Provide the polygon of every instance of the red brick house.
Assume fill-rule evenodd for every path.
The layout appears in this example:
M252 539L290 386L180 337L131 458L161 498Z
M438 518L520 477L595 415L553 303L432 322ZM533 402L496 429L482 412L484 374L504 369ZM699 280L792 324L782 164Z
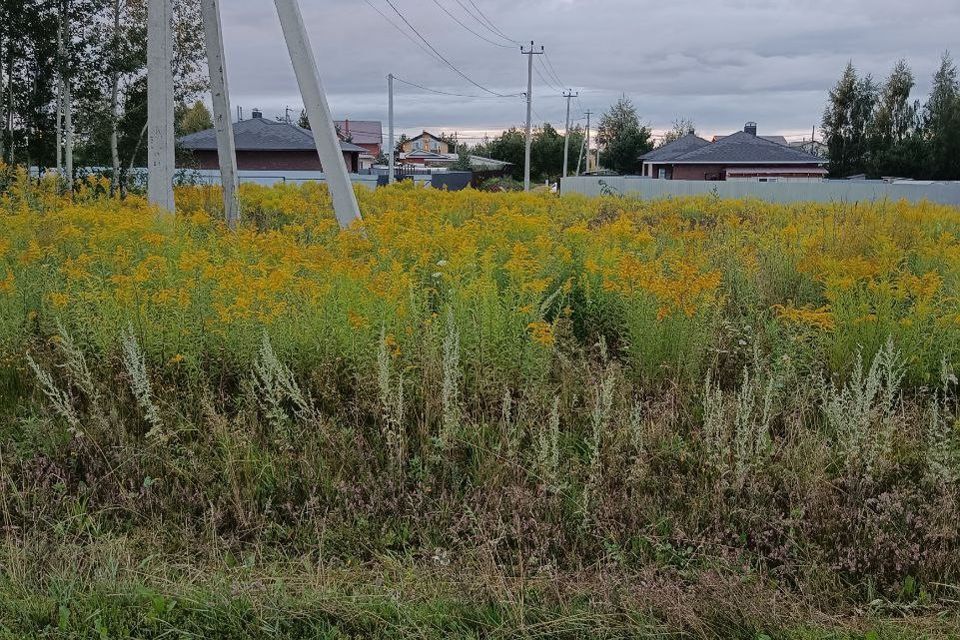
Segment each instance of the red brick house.
M342 139L365 149L367 155L375 159L381 154L383 142L382 124L380 121L354 120L345 119L335 121L335 125Z
M730 180L764 182L788 181L793 182L806 182L821 181L827 174L825 159L780 143L776 137L757 137L755 123L748 123L744 130L728 136L718 136L712 143L691 133L641 156L644 176L652 178L683 180Z
M232 123L237 157L238 169L262 171L322 171L312 132L293 124L265 119L256 111L251 119ZM192 160L188 168L207 169L219 169L215 130L211 128L179 138L178 143L182 148L191 152ZM366 153L365 148L341 140L340 144L348 171L355 173L360 169L360 155Z

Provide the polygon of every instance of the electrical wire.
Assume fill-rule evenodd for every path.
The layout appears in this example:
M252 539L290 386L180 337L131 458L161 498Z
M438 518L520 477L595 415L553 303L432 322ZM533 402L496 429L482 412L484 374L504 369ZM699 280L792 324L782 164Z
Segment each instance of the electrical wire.
M513 45L502 44L489 39L481 34L475 31L459 19L437 0L433 0L434 4L435 4L454 21L466 30L478 38L495 46L508 49L513 49Z
M541 73L540 68L539 70L535 64L534 69L542 81L552 89L559 91L561 94L564 90L561 87L556 85L550 80ZM543 64L541 61L541 67ZM546 70L545 66L543 70Z
M404 79L394 75L394 80L399 82L431 93L448 96L478 99L482 99L515 98L524 94L513 94L486 96L465 94L440 90L430 88Z
M423 36L407 19L397 8L392 0L384 0L409 28L449 67L455 72L470 83L485 92L498 97L508 97L507 94L502 94L492 90L478 83L463 72L445 57L431 44Z
M564 86L564 84L556 72L555 68L545 50L543 57L549 70L553 77L560 86Z
M432 58L442 63L443 61L420 42L410 35L410 33L398 25L386 14L382 11L370 0L365 0L366 4L368 5L382 17L392 26Z
M485 21L491 31L500 37L517 45L521 45L520 42L508 36L503 32L490 20L473 0L468 0L469 4L474 8L482 19L481 24ZM455 0L462 6L462 2L459 0Z

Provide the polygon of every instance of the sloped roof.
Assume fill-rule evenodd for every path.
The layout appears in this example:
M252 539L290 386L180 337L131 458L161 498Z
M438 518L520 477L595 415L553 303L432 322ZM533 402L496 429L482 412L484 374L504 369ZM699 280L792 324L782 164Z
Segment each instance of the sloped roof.
M293 124L261 118L253 118L232 124L236 151L269 151L316 150L312 131ZM180 137L179 142L183 148L191 150L217 150L215 129L209 129ZM351 143L340 141L342 151L357 152L366 152L363 148Z
M400 154L400 160L414 159L419 159L443 162L456 162L460 155L456 153L440 153L425 151L414 151ZM512 165L512 163L487 157L469 154L469 158L473 166L493 167L496 168Z
M409 139L410 142L415 141L424 137L428 137L438 142L447 143L447 141L427 131L423 131L422 133Z
M640 160L651 161L668 161L673 159L688 152L705 146L709 146L710 142L692 133L689 133L679 138L640 156Z
M381 121L366 120L336 120L335 125L344 137L349 137L354 144L382 144L383 140L382 124Z
M674 158L670 162L678 164L825 164L824 159L796 149L744 132L738 132L706 146L702 146Z
M785 146L789 146L788 142L784 136L775 135L773 136L756 136L766 140L780 144ZM726 135L716 135L713 139L714 142L721 140L730 136Z
M450 154L427 151L428 150L417 150L410 152L401 154L401 158L432 159L436 159L440 160L449 159L452 155L454 159L458 158L457 154Z

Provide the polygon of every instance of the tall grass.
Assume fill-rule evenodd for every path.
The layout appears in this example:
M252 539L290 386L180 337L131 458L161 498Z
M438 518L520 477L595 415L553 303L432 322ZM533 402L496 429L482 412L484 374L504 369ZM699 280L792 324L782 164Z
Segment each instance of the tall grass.
M72 204L41 188L20 185L0 198L5 231L0 238L0 464L3 577L0 629L67 637L100 615L106 634L276 635L436 636L659 637L816 637L870 630L924 629L944 637L955 622L960 568L960 444L955 376L960 228L956 211L931 205L783 206L699 199L660 202L435 192L403 186L358 194L366 217L362 227L338 233L319 187L244 188L246 224L234 235L217 223L216 195L197 187L179 191L180 216L160 217L136 197L120 203L80 190Z

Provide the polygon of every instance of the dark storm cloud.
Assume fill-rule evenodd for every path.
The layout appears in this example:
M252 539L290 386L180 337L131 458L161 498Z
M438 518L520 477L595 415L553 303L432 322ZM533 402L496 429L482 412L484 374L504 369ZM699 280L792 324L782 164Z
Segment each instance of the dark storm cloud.
M820 120L827 92L850 58L862 70L881 79L899 57L908 59L918 79L917 95L925 93L941 52L954 45L960 29L960 4L954 0L930 0L921 6L888 0L758 0L676 0L669 4L622 0L473 0L510 37L544 44L563 84L582 90L574 115L581 118L580 107L602 111L622 93L631 98L646 121L661 130L679 116L695 119L702 133L726 132L740 127L745 120L759 120L763 132L801 135ZM338 117L386 120L386 75L390 72L419 84L456 93L485 95L419 47L370 7L370 2L416 40L412 32L383 0L300 0L332 108ZM233 0L222 4L233 103L263 109L270 115L282 113L286 105L298 110L301 103L272 3L262 0ZM525 90L526 65L516 46L497 48L466 31L429 0L391 0L407 19L444 55L479 84L503 94ZM525 111L522 99L474 99L432 95L398 83L396 101L397 124L403 130L492 131L522 123ZM556 89L534 74L535 118L563 126L564 104ZM508 45L464 12L470 0L436 0L478 33Z

